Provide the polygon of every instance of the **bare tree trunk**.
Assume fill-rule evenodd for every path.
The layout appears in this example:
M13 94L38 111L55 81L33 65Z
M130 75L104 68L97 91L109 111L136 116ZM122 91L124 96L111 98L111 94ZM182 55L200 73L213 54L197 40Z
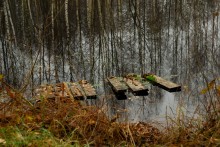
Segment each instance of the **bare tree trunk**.
M8 53L7 43L8 41L6 40L10 40L10 32L8 16L7 11L6 2L5 0L3 8L4 10L5 22L4 27L4 29L2 25L2 30L6 31L5 32L4 40L3 38L2 41L2 46L3 54L4 68L7 82L9 82L10 77L9 72L9 67L8 69L9 65L8 60L9 60Z
M69 20L68 6L69 4L68 5L69 1L70 0L65 0L65 18L66 26L67 40L67 46L69 47L70 33Z
M81 66L81 71L82 69L81 74L81 78L86 78L86 71L84 58L84 54L82 44L82 31L81 24L80 9L79 0L76 0L76 9L77 25L77 33L79 34L78 37L80 52L80 60L82 65Z
M55 75L55 79L56 83L59 83L58 69L57 60L58 60L57 58L57 54L56 49L57 51L57 46L55 46L55 11L56 13L55 4L55 0L52 0L51 11L51 22L52 28L51 26L52 32L52 41L51 45L53 53L54 66L55 70L54 68Z
M8 19L9 19L12 30L13 35L13 39L15 42L16 45L17 43L16 39L17 41L16 34L14 24L12 18L9 4L8 0L6 0L5 3L7 11Z

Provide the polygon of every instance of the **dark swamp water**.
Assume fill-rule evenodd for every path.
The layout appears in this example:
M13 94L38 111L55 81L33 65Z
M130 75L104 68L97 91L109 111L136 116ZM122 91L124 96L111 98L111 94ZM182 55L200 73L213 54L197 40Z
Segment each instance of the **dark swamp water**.
M127 121L131 122L144 121L157 121L166 122L166 116L173 118L177 118L183 113L190 117L191 116L199 117L212 96L200 94L201 90L211 81L220 77L220 67L219 14L218 16L219 5L219 1L187 1L161 1L141 0L137 2L129 1L112 1L112 3L100 1L102 7L98 7L98 3L91 4L79 1L82 9L78 9L72 1L69 8L69 19L65 19L68 11L63 12L64 7L56 14L55 23L50 19L53 15L47 19L43 16L48 16L51 12L43 11L47 6L49 11L51 9L50 5L30 5L31 12L35 12L39 8L40 13L34 13L32 17L22 16L20 20L17 14L27 14L19 12L22 10L20 2L10 3L10 5L18 9L10 10L13 20L6 17L0 17L0 21L4 27L0 27L1 34L0 43L0 74L5 75L5 80L19 89L28 83L26 95L31 95L32 91L41 84L68 81L77 81L85 79L92 83L97 90L98 96L98 100L87 100L90 105L96 105L106 111L109 117L119 115L118 121ZM122 76L129 73L143 74L146 73L152 73L179 84L183 87L181 92L171 93L165 91L157 87L149 85L149 95L144 97L133 96L131 93L126 93L128 100L117 100L111 92L110 88L106 82L106 78L110 76ZM94 11L93 15L89 19L90 11ZM7 16L4 9L0 14ZM12 23L16 27L12 32ZM24 23L25 21L35 23ZM5 6L0 6L2 10ZM28 28L28 30L23 30L23 28ZM21 29L20 26L26 26Z

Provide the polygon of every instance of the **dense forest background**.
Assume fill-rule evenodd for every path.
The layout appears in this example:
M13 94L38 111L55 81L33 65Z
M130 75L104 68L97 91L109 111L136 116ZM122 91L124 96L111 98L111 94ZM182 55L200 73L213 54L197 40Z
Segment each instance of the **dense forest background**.
M66 81L76 81L82 79L86 79L94 84L99 83L109 76L114 75L118 76L130 73L134 73L141 74L149 72L164 76L173 76L180 84L189 86L190 80L197 84L198 80L192 80L196 77L201 77L201 82L206 82L218 76L220 72L219 25L219 0L22 0L18 1L14 0L0 0L0 73L4 74L7 82L17 87L26 88L29 84L31 89L35 86L44 83L50 83Z
M220 0L0 0L0 146L102 146L219 146L220 142L220 31L219 13L220 9ZM149 90L149 94L144 96L136 96L130 89L125 92L114 92L105 79L109 76L124 76L130 73L135 73L139 75L135 77L139 80L141 74L152 73L165 79L181 85L181 92L171 93L154 85L156 81L155 77L150 74L151 84L141 79L143 83ZM89 99L81 86L75 85L74 89L79 90L85 99L81 102L72 98L76 95L68 90L69 81L74 82L86 79L95 87L97 94L97 99ZM53 84L58 82L68 82L63 84ZM50 85L45 89L45 83Z

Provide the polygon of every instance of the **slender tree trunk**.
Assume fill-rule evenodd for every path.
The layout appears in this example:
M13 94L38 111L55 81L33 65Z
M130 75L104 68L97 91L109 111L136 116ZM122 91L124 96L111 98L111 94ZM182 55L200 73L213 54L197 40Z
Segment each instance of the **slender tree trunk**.
M52 29L51 27L52 31L52 41L51 45L53 53L54 66L55 70L54 68L55 75L55 79L56 83L59 83L58 69L57 65L58 66L57 64L58 60L57 62L58 58L57 60L57 54L56 49L57 51L57 46L55 46L55 15L56 9L55 0L52 0L51 13L51 21Z
M12 18L11 11L10 10L9 1L7 0L5 0L6 10L7 8L7 13L10 23L12 29L13 37L14 42L15 40L15 44L17 43L16 39L17 40L16 38L16 34L14 24Z

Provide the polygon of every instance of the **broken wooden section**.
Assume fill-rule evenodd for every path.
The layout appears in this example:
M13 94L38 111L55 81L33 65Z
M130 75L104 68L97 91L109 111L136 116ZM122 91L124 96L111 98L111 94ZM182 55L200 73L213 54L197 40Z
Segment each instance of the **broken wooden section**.
M85 80L82 80L76 83L71 83L70 86L71 91L75 99L79 100L83 100L87 98L88 99L96 99L97 97L96 91L93 87L89 82Z
M69 88L74 98L74 99L79 100L84 100L85 98L84 92L83 94L82 91L81 87L78 87L80 86L76 83L69 83Z
M97 97L96 92L92 85L87 82L88 81L83 80L82 81L75 83L68 83L66 82L54 84L41 85L40 87L35 90L35 94L37 98L42 98L40 97L49 98L57 98L59 97L70 98L78 100L84 100L85 98L92 99L98 98Z
M118 77L108 77L107 79L109 83L116 98L116 99L120 100L124 100L127 99L127 95L126 97L125 93L126 92L128 88L124 82L122 78Z
M155 75L150 75L153 76L155 79L155 81L153 81L153 85L157 86L167 91L172 92L176 92L181 91L181 86L170 81L164 79L160 77Z
M70 94L68 93L66 89L67 89L64 84L65 83L58 83L54 85L54 89L55 91L54 95L58 97L61 97L70 98Z
M64 82L65 91L67 92L70 97L70 98L74 99L74 94L72 92L71 87L71 83L68 83Z
M70 96L67 91L66 93L66 91L65 88L66 90L64 83L60 83L56 84L46 85L41 85L40 87L35 90L35 94L37 98L41 98L41 97L50 99L54 99L58 97L70 98Z
M142 83L135 79L130 77L131 78L124 78L124 80L127 85L132 92L135 96L147 96L148 94L148 89L142 85Z
M97 97L96 91L93 86L89 83L87 82L89 81L83 80L82 80L78 82L82 88L84 92L86 97L88 98L86 99L96 99Z
M128 88L122 79L121 81L119 77L108 77L107 79L114 91L118 93L120 92L121 93L126 92Z
M36 96L36 97L41 99L42 97L45 98L55 98L54 91L54 89L52 85L47 85L49 84L45 85L42 85L38 88L35 90Z

